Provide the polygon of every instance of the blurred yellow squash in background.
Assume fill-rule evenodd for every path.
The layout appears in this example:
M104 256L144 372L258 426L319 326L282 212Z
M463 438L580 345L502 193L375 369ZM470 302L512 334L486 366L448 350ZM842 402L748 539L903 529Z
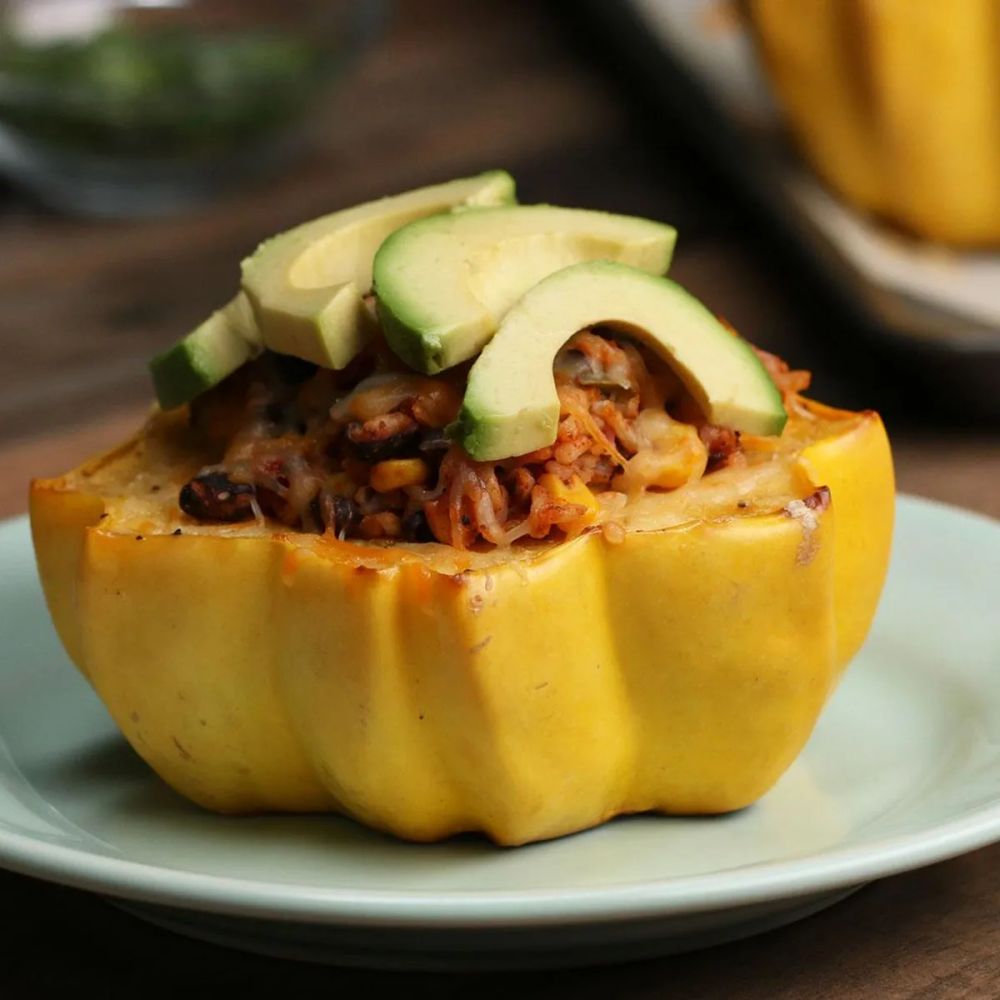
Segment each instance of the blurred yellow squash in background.
M793 132L820 175L848 200L928 239L963 245L1000 244L1000 3L993 0L750 0L747 4L769 74Z

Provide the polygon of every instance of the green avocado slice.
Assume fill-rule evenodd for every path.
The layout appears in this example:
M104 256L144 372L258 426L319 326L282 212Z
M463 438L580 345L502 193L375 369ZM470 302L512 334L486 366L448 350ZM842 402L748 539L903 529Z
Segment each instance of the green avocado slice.
M559 348L578 330L594 325L609 326L647 345L663 357L685 384L711 423L762 436L780 433L787 418L780 393L749 344L730 332L697 300L673 281L616 263L603 261L579 264L557 272L533 287L507 315L501 326L472 367L459 420L462 445L473 458L484 462L525 454L555 442L560 410L552 366Z
M543 205L469 209L424 219L401 228L384 242L376 254L373 270L379 313L390 347L411 366L431 375L476 355L493 335L505 314L528 289L552 273L577 262L599 259L615 260L658 275L667 271L677 234L673 227L644 219L608 213Z
M324 367L338 369L345 367L367 341L370 322L361 300L372 286L372 261L378 247L394 230L417 219L464 205L500 205L515 201L515 183L506 171L495 170L480 175L426 187L345 209L306 223L266 241L242 264L242 286L252 304L265 346L273 350L299 357Z
M150 371L160 406L165 410L182 405L218 383L238 368L261 352L262 344L250 304L245 295L241 292L173 346L157 356L150 363Z

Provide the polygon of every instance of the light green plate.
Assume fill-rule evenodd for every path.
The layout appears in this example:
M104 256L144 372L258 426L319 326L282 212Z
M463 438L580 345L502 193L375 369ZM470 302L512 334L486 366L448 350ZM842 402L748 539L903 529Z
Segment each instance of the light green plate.
M225 819L201 811L172 794L133 755L60 648L43 607L24 519L0 526L0 629L6 652L0 668L0 865L109 895L148 919L193 935L266 953L377 966L470 968L579 964L670 952L754 933L817 911L868 880L940 860L1000 839L1000 524L941 506L902 498L892 570L873 634L832 701L804 754L772 792L754 808L719 819L630 818L556 842L503 851L471 837L432 847L403 844L334 817Z

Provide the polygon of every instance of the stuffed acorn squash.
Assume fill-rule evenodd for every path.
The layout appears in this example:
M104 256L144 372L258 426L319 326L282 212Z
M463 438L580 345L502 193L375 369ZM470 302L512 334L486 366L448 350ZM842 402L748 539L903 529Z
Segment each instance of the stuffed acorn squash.
M877 414L836 411L801 397L809 376L752 349L657 273L670 257L663 227L621 229L617 253L609 230L578 240L557 230L547 259L534 221L507 207L487 210L527 267L503 263L504 308L467 318L440 287L419 308L402 307L392 291L410 272L391 253L374 267L375 300L359 286L360 311L345 310L356 347L339 370L266 347L282 324L272 296L266 312L243 309L248 357L213 372L204 330L169 363L202 367L183 383L188 402L154 412L133 439L64 476L32 484L31 514L38 564L53 619L67 649L137 753L179 793L217 812L335 811L405 838L426 841L473 830L510 845L568 834L629 812L720 813L750 805L772 786L803 747L828 696L869 629L886 568L894 507L890 450ZM500 377L530 402L505 415ZM414 357L451 359L434 374L413 370ZM512 372L504 358L532 351L542 360ZM297 311L296 342L312 337L312 319ZM338 331L328 315L320 335L328 345ZM498 266L493 246L477 278ZM404 362L390 345L409 337ZM510 236L509 213L528 233ZM611 256L623 265L579 263Z

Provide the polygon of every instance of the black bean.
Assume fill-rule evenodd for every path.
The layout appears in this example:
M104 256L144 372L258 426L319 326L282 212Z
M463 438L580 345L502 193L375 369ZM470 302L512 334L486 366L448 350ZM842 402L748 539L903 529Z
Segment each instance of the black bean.
M208 472L195 477L182 487L179 496L179 506L186 514L197 519L231 522L241 521L253 517L253 502L255 490L252 485L232 482L223 472Z
M373 439L363 435L361 430L362 424L352 423L347 430L347 441L352 452L359 460L372 464L385 460L413 455L418 448L420 437L420 428L414 424L397 433L378 439Z
M361 513L356 501L339 495L334 497L333 503L335 514L335 529L337 533L346 537L361 520Z
M404 539L411 542L430 542L436 540L430 528L424 511L418 509L405 517L402 522L402 531Z
M329 530L346 537L360 521L362 516L358 506L352 499L323 491L317 495L310 504L310 512L320 533Z

